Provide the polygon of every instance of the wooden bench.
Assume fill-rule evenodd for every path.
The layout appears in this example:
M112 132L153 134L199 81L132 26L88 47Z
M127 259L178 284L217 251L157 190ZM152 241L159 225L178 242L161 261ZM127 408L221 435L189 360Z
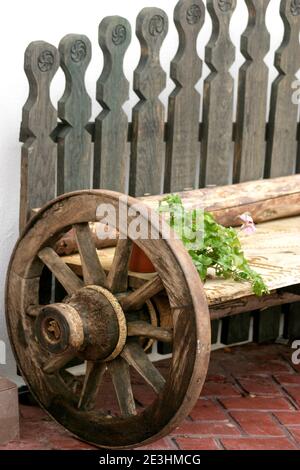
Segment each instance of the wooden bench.
M172 62L170 76L176 86L169 99L167 124L164 107L159 98L166 85L166 74L159 61L160 50L168 31L168 16L158 8L146 8L138 15L136 29L141 46L141 60L134 74L134 89L139 98L130 124L123 108L129 94L129 84L123 72L124 57L131 41L131 26L125 18L106 17L99 27L99 41L104 57L103 71L97 83L97 100L104 110L91 123L91 100L85 88L85 73L91 58L91 43L85 35L69 35L63 38L58 48L42 41L31 43L25 52L25 69L30 85L29 97L23 109L21 132L22 147L20 223L21 235L12 257L7 279L7 321L19 368L37 400L56 420L80 438L106 448L126 448L151 442L170 432L188 414L199 395L207 372L211 342L215 342L219 324L222 318L222 341L225 345L249 339L250 316L254 315L254 339L259 342L278 338L282 313L281 306L285 306L285 336L293 339L300 334L299 302L300 264L300 210L299 141L298 105L295 101L295 75L300 66L300 3L294 0L282 0L280 8L285 30L283 42L276 54L275 64L279 74L272 86L269 118L266 123L268 80L268 69L263 61L270 48L270 37L264 23L269 0L246 0L250 21L242 37L241 50L246 60L240 71L236 122L233 121L234 83L230 70L235 58L235 47L230 40L229 27L236 0L206 0L213 30L204 58L211 72L204 82L203 100L195 87L202 75L202 61L197 52L197 39L205 20L206 10L201 0L179 0L173 17L179 33L179 49ZM148 221L162 194L179 192L186 208L200 207L213 212L219 223L235 226L239 215L250 211L258 225L256 234L247 238L241 235L242 245L251 264L261 273L270 289L270 294L261 298L254 297L248 284L211 278L203 286L187 252L179 241L165 239L166 225ZM128 271L132 242L126 236L111 247L96 250L89 223L97 223L97 208L104 203L119 209L119 192L131 194L124 206L129 212L137 201L144 203L141 227L154 230L155 239L134 241L153 262L155 273L145 274ZM146 355L156 339L173 352L169 370L159 370ZM67 88L56 109L50 101L50 84L60 64L65 73ZM135 400L135 388L139 383L132 369L155 391L156 400L142 409ZM79 254L59 257L55 251L56 242L73 228ZM98 396L107 386L107 376L113 384L120 411L105 406ZM86 366L84 377L76 378L69 370L71 364L84 362ZM118 219L112 228L125 235L125 228ZM198 122L202 102L203 120ZM43 207L32 216L32 209Z

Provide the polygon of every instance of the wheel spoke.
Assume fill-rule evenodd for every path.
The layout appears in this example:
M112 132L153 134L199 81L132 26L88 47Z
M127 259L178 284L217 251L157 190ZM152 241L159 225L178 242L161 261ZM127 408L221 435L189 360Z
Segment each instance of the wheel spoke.
M78 248L80 255L82 266L83 276L85 285L99 285L104 287L106 283L106 276L98 257L96 248L93 239L91 231L88 223L82 223L80 224L75 224L74 227Z
M126 361L130 365L135 369L154 390L156 393L160 393L163 388L165 384L165 380L156 368L152 363L143 349L138 343L128 343L122 351L121 355Z
M168 329L159 327L155 327L144 321L135 321L127 323L127 332L128 336L140 336L157 340L162 342L171 343L173 340L173 335L171 329Z
M137 310L143 306L147 300L162 291L164 287L162 282L157 274L152 280L145 283L139 288L133 292L126 296L120 299L120 303L124 311Z
M50 270L57 279L65 289L69 295L71 295L83 287L83 283L76 275L64 262L56 253L52 248L48 247L41 250L38 254L39 257L43 262Z
M109 364L109 369L115 389L118 402L121 412L124 417L136 415L136 409L132 389L128 364L121 358L117 358Z
M85 378L78 406L79 409L90 409L94 407L95 401L99 391L100 384L107 367L105 363L99 363L95 362L87 361Z
M120 292L126 292L128 285L128 266L132 249L132 242L128 239L124 240L120 239L117 245L112 265L107 279L108 283L108 287L112 293Z
M36 318L39 314L40 312L43 307L42 305L33 305L29 306L26 312L27 315L31 317Z
M77 356L74 352L67 352L63 354L55 357L49 360L47 364L43 366L43 371L48 374L52 374L59 371L59 370L63 368L71 361Z

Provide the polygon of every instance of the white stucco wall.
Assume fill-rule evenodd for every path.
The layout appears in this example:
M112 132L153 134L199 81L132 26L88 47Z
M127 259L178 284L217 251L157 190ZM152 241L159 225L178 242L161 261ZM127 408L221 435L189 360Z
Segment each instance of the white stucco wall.
M102 67L102 54L98 47L97 38L98 23L107 15L124 15L133 25L137 14L143 7L152 6L163 8L171 19L176 0L87 0L83 2L78 0L52 0L46 3L39 0L10 0L1 4L1 15L0 42L1 46L0 109L0 342L0 351L3 351L3 340L6 345L6 365L1 365L5 358L0 355L0 374L12 377L15 373L15 366L7 338L4 317L4 291L6 270L13 247L18 235L18 223L20 172L20 145L18 141L19 127L22 107L27 97L28 87L23 70L23 52L30 41L43 39L57 46L61 38L68 33L81 33L89 36L93 44L93 59L87 74L87 87L92 97L95 97L95 84ZM271 68L270 80L276 76L276 72L272 64L274 51L280 44L283 32L283 26L279 14L279 0L271 0L267 17L267 25L272 35L271 51L265 59ZM233 17L231 28L232 39L237 45L247 22L247 8L242 0L238 0L238 5ZM161 59L164 67L168 72L170 60L175 55L178 42L176 28L171 20L168 36L162 49ZM139 44L135 36L126 57L125 66L127 76L130 80L139 59ZM211 27L210 17L207 21L199 37L199 53L203 58L204 47L210 37ZM53 83L52 95L54 104L63 92L63 74L59 72ZM238 69L244 60L238 50L236 62L232 69L232 73L236 78ZM162 100L166 104L168 95L175 85L169 79L167 89L162 95ZM125 107L129 114L133 104L138 100L132 91L130 101ZM200 91L204 80L209 72L204 65L202 80L197 84ZM99 105L93 100L93 115L99 114Z

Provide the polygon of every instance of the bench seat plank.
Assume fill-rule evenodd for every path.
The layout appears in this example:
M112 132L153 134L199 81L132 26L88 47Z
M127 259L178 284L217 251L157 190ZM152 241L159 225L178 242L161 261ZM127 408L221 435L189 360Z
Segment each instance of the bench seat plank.
M260 273L271 291L300 283L300 216L263 223L258 225L256 233L250 236L240 233L240 238L245 254L251 265L256 271ZM231 280L218 279L214 276L212 271L209 278L204 285L209 305L215 305L252 295L251 287L248 282L240 283ZM108 271L112 263L115 248L107 248L97 251L104 270ZM81 266L80 256L77 254L63 257L64 261L79 275L82 273ZM153 276L150 274L142 274L130 272L130 285L135 288L142 280L148 280Z

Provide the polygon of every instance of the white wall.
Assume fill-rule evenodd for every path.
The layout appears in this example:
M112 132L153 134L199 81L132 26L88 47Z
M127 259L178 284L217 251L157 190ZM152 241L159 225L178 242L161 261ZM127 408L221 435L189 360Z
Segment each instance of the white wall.
M0 298L0 341L6 341L7 362L6 366L0 366L0 374L13 376L15 369L5 330L4 309L4 291L6 270L13 247L18 235L18 218L20 175L20 146L18 138L22 107L27 97L28 89L26 78L23 72L23 52L30 41L43 39L57 46L61 38L68 33L81 33L89 36L93 44L93 60L87 74L87 88L93 98L95 94L95 82L101 72L102 64L102 56L97 44L97 35L98 23L107 15L123 15L133 24L140 9L146 6L156 6L164 9L171 19L176 0L114 0L110 1L92 0L52 0L46 3L39 0L11 0L1 3L1 16L0 41L1 47L0 126ZM280 44L283 32L283 27L279 14L279 0L271 0L267 18L267 25L272 35L272 43L271 50L266 59L271 68L271 79L277 76L272 64L274 51ZM238 6L234 15L231 28L232 39L237 44L247 22L247 10L243 0L238 0ZM170 31L162 49L162 64L168 71L170 59L175 55L178 41L175 26L170 21ZM134 35L132 44L127 55L125 65L127 77L131 78L139 58L139 44ZM203 58L204 47L210 37L211 23L209 18L199 37L199 53ZM63 77L61 71L54 80L52 90L53 101L56 102L63 92ZM234 77L244 58L238 51L236 63L232 69ZM169 79L167 90L162 95L162 100L166 104L168 95L174 85ZM133 104L138 100L132 91L130 101L125 107L129 114ZM92 113L96 115L99 111L99 105L94 100ZM204 78L209 73L206 65L203 70ZM201 91L203 78L197 86Z

